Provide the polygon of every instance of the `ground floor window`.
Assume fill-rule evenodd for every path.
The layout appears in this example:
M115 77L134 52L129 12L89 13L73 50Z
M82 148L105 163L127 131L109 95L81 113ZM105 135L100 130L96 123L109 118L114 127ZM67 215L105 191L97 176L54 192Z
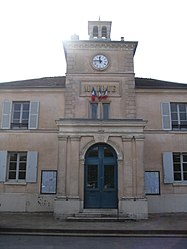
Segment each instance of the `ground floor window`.
M25 180L26 178L26 170L27 156L27 152L9 152L8 155L8 180L17 180L15 181Z
M187 153L180 153L176 152L174 153L173 154L173 163L174 177L174 181L183 181L187 180Z
M36 151L7 151L3 150L5 151L0 151L0 182L17 182L15 183L24 182L35 182L37 181L38 169L38 152Z
M164 179L164 183L184 182L187 183L187 152L163 152L163 167Z

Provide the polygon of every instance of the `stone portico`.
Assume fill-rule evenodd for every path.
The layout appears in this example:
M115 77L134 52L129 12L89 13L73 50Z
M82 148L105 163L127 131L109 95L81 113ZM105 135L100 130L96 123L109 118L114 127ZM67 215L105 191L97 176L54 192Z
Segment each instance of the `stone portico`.
M84 189L85 179L84 175L85 159L85 155L87 151L92 145L100 143L105 143L111 146L115 151L117 155L118 169L118 211L121 216L132 218L147 218L148 213L147 206L147 202L144 193L144 168L143 163L144 141L144 136L143 131L147 122L139 119L133 120L110 120L104 121L84 119L60 119L56 121L59 130L58 141L59 145L58 172L58 188L57 197L54 203L54 212L55 216L65 217L75 215L84 212ZM96 212L100 211L102 214L102 208Z

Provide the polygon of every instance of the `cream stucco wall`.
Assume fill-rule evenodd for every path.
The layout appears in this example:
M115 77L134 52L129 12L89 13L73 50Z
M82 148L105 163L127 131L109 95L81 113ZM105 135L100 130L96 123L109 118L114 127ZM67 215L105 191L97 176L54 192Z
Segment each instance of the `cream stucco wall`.
M187 210L186 200L187 186L184 182L182 183L165 184L164 182L163 161L162 156L164 152L187 152L187 131L167 131L162 129L161 102L186 102L187 94L185 90L165 90L151 89L147 90L143 89L139 90L140 89L136 90L136 95L137 117L141 117L148 121L147 125L144 131L145 136L144 159L144 167L145 171L160 171L160 195L155 196L153 195L147 196L148 200L148 205L149 213L156 213L179 212L186 212Z
M41 184L41 170L57 170L58 154L58 130L55 121L64 115L64 89L36 89L2 89L0 92L0 122L2 122L2 115L3 103L5 100L12 101L40 101L39 112L38 129L30 130L8 130L0 129L0 135L1 139L0 148L1 151L38 151L37 179L36 183L15 183L6 181L0 183L0 211L24 211L28 212L39 211L37 212L43 211L52 212L55 195L50 195L40 194Z

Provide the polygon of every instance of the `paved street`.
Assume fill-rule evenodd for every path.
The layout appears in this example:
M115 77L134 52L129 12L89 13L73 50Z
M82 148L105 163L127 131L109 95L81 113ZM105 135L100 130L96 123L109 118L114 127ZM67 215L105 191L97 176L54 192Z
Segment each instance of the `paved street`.
M187 249L187 238L175 237L177 238L171 237L145 237L147 238L139 237L73 237L51 236L35 236L13 235L0 235L0 248L3 249L159 249Z

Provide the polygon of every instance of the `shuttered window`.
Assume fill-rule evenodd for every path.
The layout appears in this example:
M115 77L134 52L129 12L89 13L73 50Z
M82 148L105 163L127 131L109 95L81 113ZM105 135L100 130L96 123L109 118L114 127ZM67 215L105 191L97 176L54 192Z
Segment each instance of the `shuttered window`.
M177 152L173 153L173 163L174 177L174 181L187 181L187 153L182 153Z
M163 167L164 179L164 183L185 182L183 181L186 181L187 183L187 153L185 152L164 152L163 155Z
M187 103L173 103L175 102L169 103L161 103L162 122L162 128L165 130L187 130Z
M16 101L14 102L9 101L5 101L3 105L3 112L2 121L1 125L2 129L37 129L38 127L38 122L39 106L39 102L37 101L31 102L27 101L21 102Z
M3 182L36 182L37 180L37 163L38 154L36 151L32 151L24 152L25 151L19 152L14 152L0 151L0 181Z

